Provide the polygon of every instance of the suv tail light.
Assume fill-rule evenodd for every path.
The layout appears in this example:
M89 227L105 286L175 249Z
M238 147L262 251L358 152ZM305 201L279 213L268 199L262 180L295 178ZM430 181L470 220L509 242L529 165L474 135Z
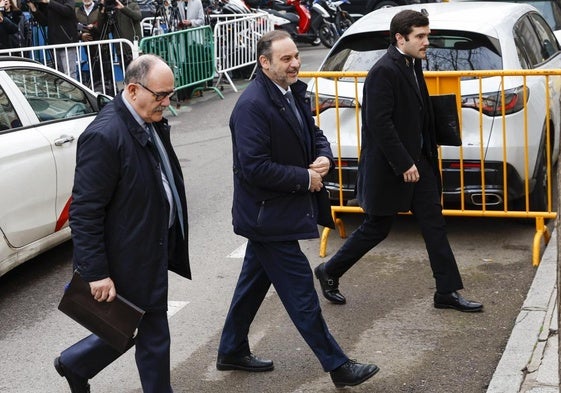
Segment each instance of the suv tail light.
M318 97L318 101L319 113L331 108L354 108L360 106L354 98L338 97L338 100L335 96L331 96L319 94ZM306 93L310 95L311 108L313 116L316 116L316 102L314 93Z
M488 116L502 116L502 94L501 90L496 92L488 93L483 93L480 98L479 94L474 95L462 96L462 107L474 109L478 111L481 108L482 113ZM504 91L504 114L506 115L521 111L524 107L524 86L520 86L515 88ZM526 101L529 97L529 89L526 88Z

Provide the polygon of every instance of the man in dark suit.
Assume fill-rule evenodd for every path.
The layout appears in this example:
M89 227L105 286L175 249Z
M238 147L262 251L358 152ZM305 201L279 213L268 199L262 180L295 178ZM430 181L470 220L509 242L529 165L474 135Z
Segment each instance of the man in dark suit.
M329 144L321 130L315 126L310 110L309 100L305 99L306 84L298 79L300 62L298 49L288 33L281 31L273 31L264 35L257 44L258 69L256 77L239 98L230 119L230 129L232 134L234 183L233 220L234 232L248 239L244 261L221 337L216 366L218 370L271 371L274 366L272 361L258 358L251 353L248 337L250 326L267 292L272 284L295 325L337 387L358 385L373 376L378 370L378 366L350 361L330 333L322 316L318 297L313 284L313 275L307 259L299 247L298 239L318 238L317 221L326 225L330 215L329 204L321 204L325 210L318 208L320 199L327 202L327 195L321 181L332 167L332 155Z
M136 361L144 393L170 393L170 337L167 316L168 269L190 279L187 233L187 211L184 184L180 164L171 144L169 127L162 113L170 104L170 97L174 91L174 74L162 59L154 55L143 55L133 61L127 69L124 91L107 104L79 138L77 149L77 158L70 214L70 223L74 248L74 267L90 285L92 296L99 302L112 301L118 293L146 311L138 329L134 344ZM62 352L55 360L55 369L68 380L72 393L89 392L89 380L121 355L97 336L90 335Z
M390 36L391 44L387 52L371 69L365 81L362 108L362 141L357 184L357 200L365 212L365 218L362 224L329 261L316 267L315 274L321 285L323 295L333 303L343 304L347 301L338 288L339 278L356 263L359 259L388 236L396 213L411 211L418 220L425 243L436 284L434 303L435 308L450 308L464 312L482 311L483 305L477 302L465 300L457 291L463 288L462 280L452 251L448 241L440 200L441 187L434 130L434 117L422 71L421 60L425 58L429 42L429 20L424 14L411 10L404 10L395 15L390 24Z

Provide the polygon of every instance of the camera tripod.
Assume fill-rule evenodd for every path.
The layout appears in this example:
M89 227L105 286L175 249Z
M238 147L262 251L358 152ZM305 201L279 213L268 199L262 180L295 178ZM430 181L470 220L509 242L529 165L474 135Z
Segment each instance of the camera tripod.
M181 16L177 4L177 0L171 0L171 5L169 10L169 14L164 5L162 0L156 0L156 10L152 19L152 26L150 34L153 35L156 30L156 26L159 25L165 24L168 32L177 31L179 25L181 21Z
M117 46L116 51L113 43L99 45L95 50L94 48L95 53L93 57L93 73L95 90L101 90L106 94L113 96L115 94L114 83L114 58L116 54L124 73L125 66L128 64L126 60L127 54L123 52L122 46ZM120 39L121 35L115 16L115 9L111 8L105 8L107 18L100 33L99 40Z
M111 33L113 39L117 39L121 37L120 31L115 19L115 9L106 9L107 16L107 20L102 29L99 40L105 40L109 39L109 33Z

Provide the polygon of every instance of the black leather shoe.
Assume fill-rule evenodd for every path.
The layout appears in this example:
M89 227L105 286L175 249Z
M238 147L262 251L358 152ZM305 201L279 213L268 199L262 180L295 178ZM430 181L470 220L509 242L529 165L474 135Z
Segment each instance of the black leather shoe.
M328 276L325 270L325 263L322 263L315 268L314 273L320 284L322 291L324 297L331 302L337 304L346 304L346 299L340 292L338 288L339 284L339 279Z
M240 370L252 372L257 372L270 371L274 369L273 361L265 359L261 359L257 357L252 354L248 354L250 355L240 357L223 355L219 355L217 359L216 368L221 371L232 370Z
M342 388L346 386L355 386L364 382L373 376L379 371L379 367L373 364L364 364L358 363L352 360L349 360L339 367L329 373L336 388Z
M455 291L447 294L441 294L435 291L434 300L434 307L440 309L447 308L451 308L459 311L466 312L477 312L482 311L483 307L481 303L464 299L458 292Z
M90 393L90 386L87 379L79 376L64 367L60 360L60 356L54 359L54 366L56 370L60 376L65 377L70 387L70 391L73 393Z

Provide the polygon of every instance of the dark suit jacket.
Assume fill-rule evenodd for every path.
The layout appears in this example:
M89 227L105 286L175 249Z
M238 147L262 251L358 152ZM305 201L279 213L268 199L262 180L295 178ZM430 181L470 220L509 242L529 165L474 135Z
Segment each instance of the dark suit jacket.
M187 227L183 237L178 224L175 239L171 239L174 249L168 250L168 225L169 209L156 156L153 149L148 145L148 134L138 123L123 103L122 95L118 96L103 109L78 139L76 170L70 212L70 223L74 248L74 264L86 281L93 281L108 277L113 278L118 293L148 311L165 310L167 306L167 268L187 278L191 277L188 256ZM178 193L182 202L185 225L187 221L185 190L180 165L171 145L166 119L154 125L168 153Z
M415 67L420 90L419 92L411 69L407 67L404 56L391 44L386 53L370 70L364 84L362 111L362 141L357 183L357 198L361 207L370 215L392 215L398 212L408 211L411 207L414 187L414 183L404 183L403 174L423 155L428 158L438 179L437 152L434 130L434 118L422 72L420 61L416 61Z
M236 233L252 240L263 241L277 241L313 238L318 237L318 193L311 193L308 189L309 182L308 167L318 156L324 156L332 160L331 147L320 129L316 127L311 114L309 100L304 98L306 84L298 81L290 87L306 123L307 138L302 138L299 123L278 87L259 69L256 77L241 95L231 115L230 124L233 145L234 175L233 225ZM323 215L327 214L330 218L330 207L325 203Z

